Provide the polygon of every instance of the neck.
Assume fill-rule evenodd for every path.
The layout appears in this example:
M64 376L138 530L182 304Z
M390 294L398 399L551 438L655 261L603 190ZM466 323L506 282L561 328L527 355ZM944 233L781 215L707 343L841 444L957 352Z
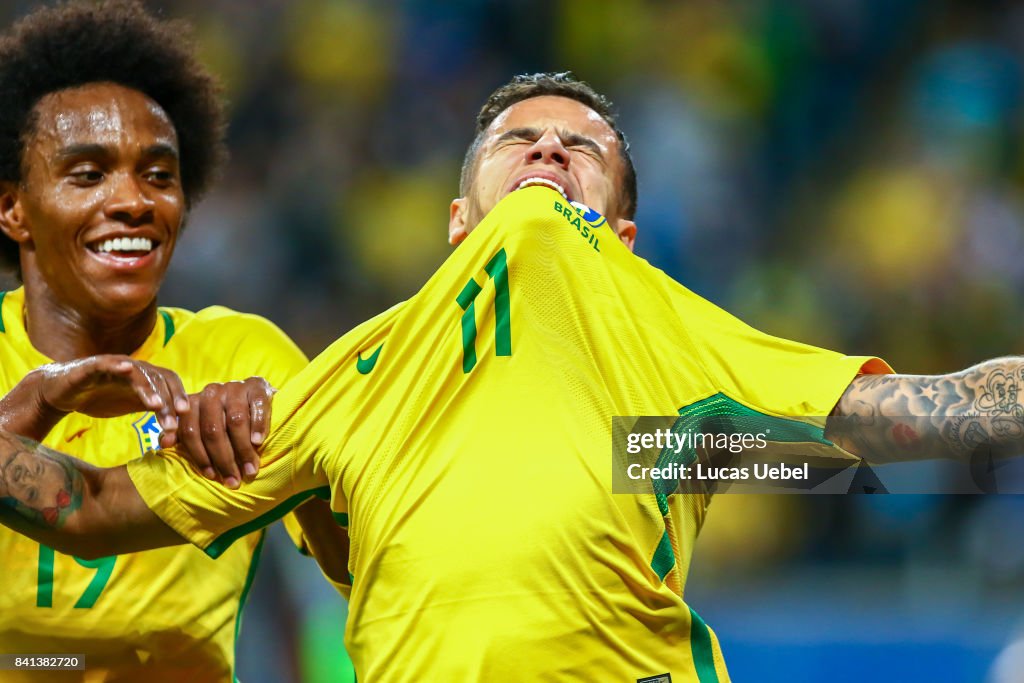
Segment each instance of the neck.
M49 289L30 287L26 280L25 295L26 330L33 347L54 361L66 361L99 354L119 354L130 355L144 343L156 324L157 308L155 300L139 313L132 315L91 315L58 300Z

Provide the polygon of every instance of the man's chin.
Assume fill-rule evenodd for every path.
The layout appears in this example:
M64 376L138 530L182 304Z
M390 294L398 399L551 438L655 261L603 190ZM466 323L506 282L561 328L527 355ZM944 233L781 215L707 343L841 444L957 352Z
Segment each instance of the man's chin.
M148 283L119 283L93 290L91 308L99 314L104 320L119 321L124 321L142 314L155 306L157 297L158 287Z

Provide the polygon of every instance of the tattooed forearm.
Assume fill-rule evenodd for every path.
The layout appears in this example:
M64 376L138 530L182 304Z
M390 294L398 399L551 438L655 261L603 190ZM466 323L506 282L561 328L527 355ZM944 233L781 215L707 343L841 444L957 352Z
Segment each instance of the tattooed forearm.
M60 552L87 559L183 543L183 539L150 510L140 496L128 474L127 467L99 468L43 446L29 439L0 430L0 523Z
M955 374L934 376L889 375L857 377L840 400L829 422L829 435L849 450L872 460L892 460L931 457L966 457L980 452L1024 452L1024 358L1005 358L989 361Z
M0 506L8 510L7 515L14 513L35 526L61 528L70 516L81 507L85 487L83 476L69 457L47 448L28 439L0 431Z

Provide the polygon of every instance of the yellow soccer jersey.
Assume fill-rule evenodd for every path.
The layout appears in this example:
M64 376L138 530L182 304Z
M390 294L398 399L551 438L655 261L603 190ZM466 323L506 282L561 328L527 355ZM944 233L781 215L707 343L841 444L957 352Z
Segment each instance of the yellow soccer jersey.
M549 188L526 188L505 198L412 299L351 331L316 359L275 397L272 428L257 481L227 494L194 475L175 457L136 460L128 471L148 505L183 536L216 557L242 534L275 518L311 492L329 493L336 516L350 525L352 589L346 643L361 681L631 681L670 673L673 681L727 681L727 672L716 639L682 597L687 565L705 511L703 496L612 495L611 424L615 415L673 415L713 399L771 415L827 415L857 372L887 369L876 359L850 357L763 335L699 298L627 250L594 211L576 211Z
M178 547L88 561L59 554L9 530L0 527L0 554L3 558L4 589L0 593L0 653L60 653L85 655L87 671L64 674L52 672L3 672L2 681L157 681L224 682L232 677L236 629L242 603L256 565L262 534L249 535L215 562L195 548ZM261 375L278 387L305 365L303 353L274 325L256 316L240 314L222 307L212 307L197 313L161 307L155 329L133 357L176 370L189 393L201 390L208 383ZM159 427L152 412L102 420L74 413L59 422L44 444L100 466L116 466L156 448ZM23 318L24 291L19 289L0 296L0 391L7 392L31 370L50 361L30 345Z

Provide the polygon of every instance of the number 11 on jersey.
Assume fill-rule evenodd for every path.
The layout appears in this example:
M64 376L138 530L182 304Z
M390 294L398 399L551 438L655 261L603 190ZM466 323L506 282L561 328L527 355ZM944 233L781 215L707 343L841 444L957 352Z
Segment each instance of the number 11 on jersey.
M510 356L512 352L511 334L509 286L506 253L503 247L490 260L485 267L488 277L494 281L495 291L494 303L495 317L495 352L497 356ZM463 371L468 374L475 367L477 360L475 343L477 334L475 311L475 300L482 290L481 286L472 277L455 300L464 312L461 319L463 354Z

